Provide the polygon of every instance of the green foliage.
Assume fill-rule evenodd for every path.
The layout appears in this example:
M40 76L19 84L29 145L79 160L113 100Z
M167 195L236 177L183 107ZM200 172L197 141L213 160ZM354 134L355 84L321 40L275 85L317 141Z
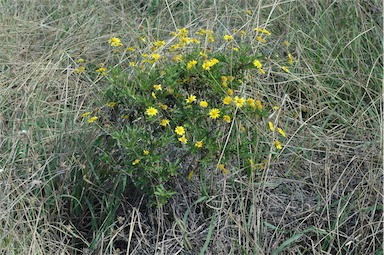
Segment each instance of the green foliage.
M224 36L223 45L217 50L211 49L216 46L213 31L201 29L196 33L199 37L195 38L189 37L189 31L183 28L172 34L177 42L167 46L164 41L157 41L143 45L143 37L138 47L127 47L128 51L139 49L144 52L150 48L150 53L128 57L117 64L111 63L107 74L97 69L99 76L105 76L110 86L104 94L108 105L96 114L99 127L111 140L100 149L105 152L101 159L113 169L119 169L111 175L128 175L135 186L143 191L149 196L151 205L163 206L175 192L172 187L180 173L183 177L193 178L194 172L199 171L206 175L209 168L219 170L226 176L232 167L243 169L248 176L253 175L263 168L265 159L277 149L282 149L277 137L286 135L280 127L278 133L271 121L267 121L268 115L275 113L276 108L262 102L262 94L248 86L265 78L266 71L282 76L280 69L290 64L289 58L279 59L277 52L273 58L264 54L268 45L265 38L271 34L267 30L259 28L255 32L260 43L259 48L255 49L243 42L245 33ZM116 61L121 60L125 53L119 38L111 38L110 41ZM203 46L202 40L208 40L210 46Z

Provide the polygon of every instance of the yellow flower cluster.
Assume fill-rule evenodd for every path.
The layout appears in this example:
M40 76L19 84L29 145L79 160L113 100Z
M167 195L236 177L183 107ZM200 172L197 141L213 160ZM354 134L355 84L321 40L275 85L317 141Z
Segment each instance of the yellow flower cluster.
M202 63L202 68L205 70L210 70L210 68L220 62L219 61L219 60L215 58L212 58L214 59L204 61L203 65Z

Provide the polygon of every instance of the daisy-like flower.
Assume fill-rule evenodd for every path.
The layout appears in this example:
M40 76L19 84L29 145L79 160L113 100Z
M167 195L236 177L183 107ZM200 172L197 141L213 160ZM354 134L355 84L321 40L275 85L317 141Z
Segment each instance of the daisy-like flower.
M269 127L272 132L275 130L274 124L272 122L268 122Z
M198 148L202 148L203 144L203 142L201 141L197 141L194 146Z
M169 121L170 122L168 119L162 119L160 124L161 126L165 126L169 125Z
M183 55L181 54L179 54L175 56L172 58L172 61L177 62L179 62L183 60Z
M282 128L279 128L277 129L280 134L281 134L285 139L286 135Z
M182 126L176 126L175 131L177 134L181 136L185 134L185 128Z
M103 67L99 67L96 71L100 76L105 76L107 73L107 69Z
M235 97L234 98L234 102L237 107L242 107L244 105L245 101L245 99L237 96Z
M126 51L128 52L135 51L135 47L131 46L127 48Z
M145 155L149 155L149 151L147 150L143 150L143 154Z
M88 123L92 123L98 119L98 117L96 116L91 117L89 120L88 118Z
M210 68L220 62L219 61L219 60L215 58L212 58L214 59L204 61L204 64L203 62L202 67L203 69L208 71L209 69L210 71Z
M230 96L234 95L233 94L233 90L232 89L228 89L227 91L227 95Z
M156 61L160 59L161 55L157 53L153 53L155 54L151 54L151 58L152 57L154 61Z
M278 141L274 141L274 144L277 149L281 150L282 148L282 146L280 142Z
M161 84L158 84L153 86L155 90L162 90L162 88Z
M186 144L188 140L187 140L185 136L183 134L183 136L178 138L178 139L181 143Z
M161 47L162 46L165 44L165 41L155 41L157 42L153 42L153 45L157 47Z
M85 68L84 66L81 66L77 68L76 67L75 72L78 74L84 73L86 69Z
M255 102L253 98L248 98L247 100L247 104L250 106L254 106L255 104Z
M223 37L225 41L227 41L228 42L233 40L233 36L231 35L224 35L224 37Z
M223 100L223 104L228 105L231 103L232 99L230 96L226 96Z
M153 107L149 107L148 109L147 107L146 114L150 117L157 115L158 111L157 109Z
M215 119L219 117L220 115L220 110L216 108L214 108L210 110L209 114L210 118Z
M122 44L120 39L116 37L113 37L109 39L108 42L111 46L116 47L122 46L124 44Z
M228 115L224 115L223 117L224 121L226 121L228 123L232 122L231 121L231 117Z
M92 113L88 111L88 112L83 113L81 116L81 118L83 118L91 114Z
M258 109L258 110L262 110L263 108L262 104L260 100L256 100L256 105Z
M168 108L168 106L159 102L158 105L162 110L167 110Z
M202 108L206 108L208 106L208 102L206 101L200 101L200 105Z
M290 66L291 65L293 64L293 58L291 54L289 52L288 57Z
M137 165L140 161L140 159L135 159L132 163L132 165Z
M254 59L253 64L256 68L261 69L262 67L262 65L260 61L259 60L255 60Z
M187 65L187 70L189 70L193 68L197 63L197 61L196 60L192 60L188 62Z
M228 170L226 169L224 164L219 164L218 167L218 169L222 171L224 175L227 175L228 174Z
M114 107L116 104L116 102L109 102L107 105L107 107Z
M186 100L187 103L192 103L196 101L196 96L195 95L192 95L188 96L188 98Z
M282 66L282 68L281 66L282 70L286 72L287 73L289 73L290 72L286 66Z

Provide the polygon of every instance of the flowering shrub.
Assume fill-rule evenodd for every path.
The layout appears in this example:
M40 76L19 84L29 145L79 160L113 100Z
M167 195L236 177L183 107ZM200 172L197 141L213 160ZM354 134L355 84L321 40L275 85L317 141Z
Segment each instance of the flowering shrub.
M135 186L145 191L155 205L162 206L176 192L171 188L176 177L197 178L209 175L208 168L229 176L236 170L243 170L249 176L263 170L267 157L283 149L286 135L279 123L276 112L278 108L263 100L262 92L254 85L273 76L287 74L294 60L288 50L288 42L283 48L287 57L279 58L276 53L267 55L271 50L268 42L271 38L271 33L266 28L255 28L250 38L258 41L258 49L247 46L244 31L235 31L232 35L216 36L212 30L200 29L193 35L187 29L183 28L175 32L171 32L169 39L147 42L146 38L138 38L138 45L128 46L117 37L113 37L108 41L117 57L125 60L108 68L100 65L96 71L98 76L103 76L110 85L105 95L107 100L106 111L84 113L82 117L92 125L97 125L114 141L105 148L103 157L115 170L130 177ZM76 72L82 74L86 69L80 64ZM198 162L193 166L186 167L185 163ZM116 172L110 172L111 179Z

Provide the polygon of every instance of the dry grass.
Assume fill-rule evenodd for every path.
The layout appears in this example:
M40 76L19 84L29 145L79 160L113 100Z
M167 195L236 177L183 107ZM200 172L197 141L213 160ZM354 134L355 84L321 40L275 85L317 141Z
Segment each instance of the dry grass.
M356 1L352 4L326 1L268 1L261 6L253 6L252 1L98 1L78 0L66 5L61 1L12 1L2 0L0 6L0 249L2 254L195 254L207 254L383 254L383 195L382 114L383 107L381 95L382 63L382 34L381 7L378 1ZM96 65L107 58L105 42L112 36L119 35L128 41L143 33L149 38L160 38L177 28L207 26L224 33L244 25L245 30L263 24L267 24L274 33L286 36L296 45L297 73L289 82L279 81L269 84L257 84L249 89L262 93L269 102L282 102L280 116L290 138L285 149L277 160L270 158L267 169L258 176L261 181L256 182L245 177L241 169L233 169L230 179L214 175L215 183L206 194L200 194L201 182L197 178L188 181L181 179L176 188L178 193L167 206L160 209L147 208L141 195L129 189L118 210L111 216L114 223L94 233L90 226L91 211L76 218L68 213L73 192L73 173L91 165L92 153L91 143L97 135L79 120L81 113L98 103L105 83L93 81L92 77L81 79L74 75L75 59L82 57ZM246 18L243 11L248 8L254 11L252 18Z

